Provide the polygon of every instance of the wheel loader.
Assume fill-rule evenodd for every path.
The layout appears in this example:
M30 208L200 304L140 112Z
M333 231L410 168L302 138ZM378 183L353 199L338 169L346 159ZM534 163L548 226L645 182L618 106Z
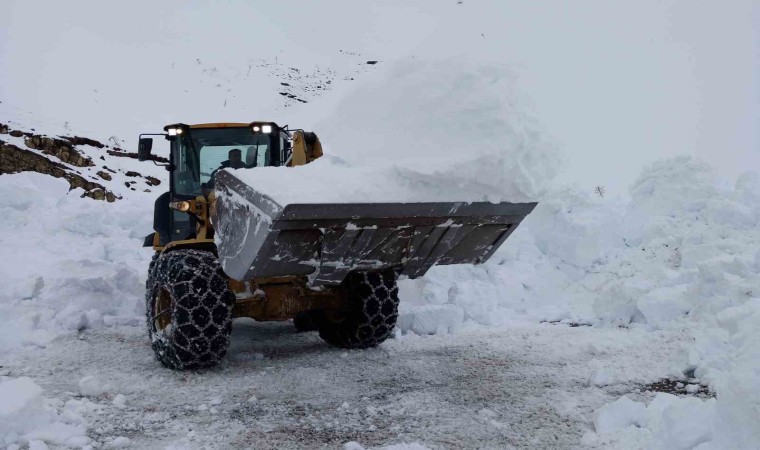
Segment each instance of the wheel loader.
M270 122L239 123L173 124L166 126L163 133L140 134L138 160L152 159L153 136L163 136L170 143L169 190L158 197L154 206L154 232L146 236L144 246L154 248L146 285L146 315L148 332L156 358L171 369L198 369L212 366L222 361L229 345L233 318L248 317L260 321L283 321L292 319L297 331L316 331L328 345L355 350L377 346L393 335L398 315L398 277L419 278L434 264L478 264L487 260L535 207L536 203L443 202L429 203L356 203L284 204L244 183L237 174L274 166L292 167L307 164L323 155L322 146L316 134Z

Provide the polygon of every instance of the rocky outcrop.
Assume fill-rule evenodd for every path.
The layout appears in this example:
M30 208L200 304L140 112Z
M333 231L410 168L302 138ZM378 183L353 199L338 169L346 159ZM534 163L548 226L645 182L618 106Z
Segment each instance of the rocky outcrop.
M0 123L0 136L7 135L17 138L23 138L26 147L14 145L18 141L4 142L1 138L2 152L0 163L0 175L28 171L34 171L59 178L64 178L69 182L71 189L81 188L86 192L81 196L111 202L121 198L108 188L120 193L122 183L127 189L151 192L144 187L158 186L161 182L158 178L143 175L136 171L113 170L104 164L97 168L95 162L106 161L112 156L138 159L137 153L126 152L120 148L107 145L93 139L79 136L60 136L52 137L34 133L34 129L27 131L13 129L9 124ZM115 184L118 172L135 180ZM168 163L167 158L151 155L151 159L156 162ZM81 146L92 147L85 154ZM98 156L91 156L98 151L103 152Z
M51 155L66 163L79 167L85 167L94 166L92 160L81 153L74 148L71 143L65 140L38 135L28 134L25 140L25 144L27 147L39 150L46 154Z
M117 150L107 150L107 153L112 156L121 157L126 157L134 159L138 159L138 154L133 152L127 152L119 149ZM169 163L169 160L167 158L151 154L148 159L156 162L165 163Z
M72 137L66 136L61 137L66 140L73 145L89 145L101 149L106 146L100 142L90 138L75 136Z
M70 189L81 188L85 191L81 196L99 200L114 202L118 197L106 189L103 185L90 181L75 173L71 172L69 168L34 152L0 141L0 175L31 171L47 174L57 178L64 178L70 184Z

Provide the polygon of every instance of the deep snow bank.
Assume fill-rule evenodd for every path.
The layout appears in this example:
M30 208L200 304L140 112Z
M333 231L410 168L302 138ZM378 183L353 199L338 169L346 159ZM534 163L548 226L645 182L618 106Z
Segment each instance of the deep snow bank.
M621 203L573 189L556 189L544 197L537 208L489 263L479 266L445 266L433 268L422 280L402 280L400 331L427 334L454 332L463 326L507 325L512 321L569 320L600 325L621 325L646 329L691 329L696 339L666 377L686 372L718 393L717 401L683 408L681 402L703 402L696 399L670 399L663 408L647 407L647 419L623 418L616 422L641 427L616 435L603 432L587 436L587 442L655 442L666 437L660 424L671 422L684 409L704 411L706 433L702 439L716 448L760 443L756 422L760 422L760 356L756 343L760 337L760 183L757 174L745 174L731 187L714 181L708 168L686 157L657 162L645 170L633 188L631 202ZM55 336L85 328L118 325L143 326L143 284L150 251L141 249L142 238L151 228L151 197L141 193L113 204L83 200L62 181L34 173L0 176L0 228L8 256L0 262L0 274L7 282L0 286L0 316L14 318L5 322L0 335L2 350L23 348L23 344L43 345ZM611 379L620 375L608 368Z
M425 334L451 331L468 324L507 324L513 320L561 320L591 324L672 330L689 329L695 337L694 343L684 349L682 360L674 362L674 373L662 373L662 377L694 377L717 393L717 401L699 409L693 406L702 400L676 398L650 410L648 420L627 417L620 428L642 427L613 438L602 429L587 441L602 444L616 438L631 445L655 446L666 441L671 448L685 448L702 442L714 448L757 448L760 438L760 351L755 343L760 342L760 179L756 173L742 174L731 187L714 178L709 167L688 157L680 157L653 163L644 169L631 190L631 200L626 204L570 189L556 190L547 195L501 250L486 264L480 267L456 266L433 268L424 279L402 281L401 295L404 299L399 323L402 330ZM695 441L676 435L683 429L660 425L679 420L685 410L693 410L706 432L698 434Z
M0 285L0 316L8 318L0 329L0 349L5 350L25 344L43 345L62 333L114 325L142 325L145 273L151 252L141 248L143 236L152 230L151 194L138 193L113 205L81 198L81 190L70 191L66 181L35 173L25 173L0 176L0 233L3 237L3 257L0 261L0 276L5 282Z
M469 201L533 201L542 195L557 172L560 163L558 152L518 100L509 70L499 65L476 64L463 58L435 61L407 60L395 63L375 74L345 97L318 128L327 156L304 167L237 170L234 174L281 203Z

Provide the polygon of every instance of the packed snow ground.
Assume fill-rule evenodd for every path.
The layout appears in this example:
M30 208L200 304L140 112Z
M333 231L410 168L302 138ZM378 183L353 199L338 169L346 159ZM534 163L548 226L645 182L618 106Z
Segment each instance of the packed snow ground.
M44 389L34 388L25 410L40 415L43 410L35 404L57 401L43 419L18 431L21 440L47 436L48 444L64 444L70 439L81 439L85 419L90 444L109 449L127 438L134 448L338 448L351 441L372 448L412 441L430 448L566 448L576 446L592 426L592 411L626 392L643 401L652 395L639 392L639 379L655 379L669 367L684 333L652 333L641 330L574 328L544 324L528 324L507 329L478 328L453 335L399 337L373 350L348 352L326 346L315 333L296 333L291 323L258 323L241 319L235 324L230 352L220 367L204 372L177 372L164 369L156 363L142 328L90 330L68 335L35 352L33 357L17 353L4 364L15 383L29 376ZM618 367L630 375L613 386L597 387L588 383L595 370L587 361L593 355L607 365ZM39 430L53 426L68 430L68 434L46 435ZM638 363L644 357L651 363L643 366Z

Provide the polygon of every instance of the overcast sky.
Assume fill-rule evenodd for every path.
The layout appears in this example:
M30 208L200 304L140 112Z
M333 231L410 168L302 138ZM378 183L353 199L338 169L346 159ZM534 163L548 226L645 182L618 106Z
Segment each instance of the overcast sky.
M161 120L172 107L169 97L146 100L132 87L119 98L120 105L102 104L90 108L81 96L95 88L116 91L136 78L148 92L151 77L169 83L162 61L200 58L233 64L255 56L297 53L302 61L331 63L337 49L352 49L371 59L391 60L397 57L442 57L466 54L512 64L522 91L531 101L538 117L566 154L562 179L590 185L603 184L613 193L623 193L644 164L661 157L682 153L698 155L716 166L722 174L733 176L745 169L760 170L758 83L759 2L750 0L710 1L706 0L568 1L555 0L515 1L498 0L353 2L349 1L214 2L129 2L105 5L101 2L54 2L19 0L6 2L0 22L0 99L52 117L56 120L99 123L107 116L115 123ZM197 104L212 113L217 106ZM262 114L252 106L245 114Z

